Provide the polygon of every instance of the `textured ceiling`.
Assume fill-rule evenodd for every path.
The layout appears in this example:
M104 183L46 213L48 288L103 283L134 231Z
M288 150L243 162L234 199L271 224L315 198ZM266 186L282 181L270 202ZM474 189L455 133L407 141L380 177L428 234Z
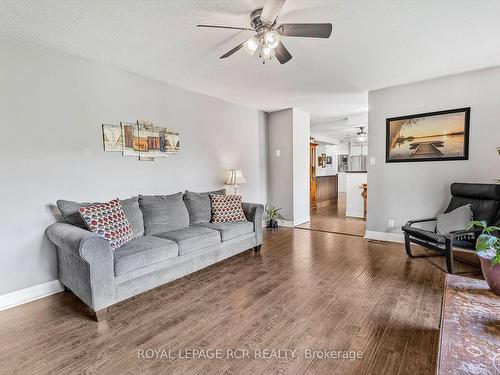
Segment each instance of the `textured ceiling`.
M238 31L194 28L197 23L206 23L247 26L250 11L264 4L264 0L85 1L0 1L0 34L17 39L57 48L73 55L119 67L149 77L224 99L265 110L274 110L295 106L311 113L314 122L366 110L368 90L481 68L500 64L500 1L466 1L462 0L420 1L287 0L278 22L331 22L335 26L331 39L285 38L284 42L294 58L283 66L276 61L265 65L242 51L223 61L218 57L253 34L248 31Z

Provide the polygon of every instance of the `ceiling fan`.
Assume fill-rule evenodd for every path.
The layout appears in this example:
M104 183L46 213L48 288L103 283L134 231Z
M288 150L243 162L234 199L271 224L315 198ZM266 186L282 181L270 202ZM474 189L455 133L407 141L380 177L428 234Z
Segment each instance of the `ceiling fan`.
M264 63L274 57L283 65L293 57L281 41L282 37L300 37L323 38L329 38L332 32L332 23L295 23L277 24L276 21L281 10L286 0L267 0L263 8L259 8L253 11L250 16L250 23L251 27L238 27L200 24L196 27L219 28L237 30L247 30L255 32L255 36L245 41L232 49L220 57L222 59L227 58L242 48L251 55L258 54Z
M361 130L355 134L357 135L349 136L345 137L345 139L355 139L359 141L363 141L367 139L368 135L368 134L365 130L366 127L362 127L357 127Z

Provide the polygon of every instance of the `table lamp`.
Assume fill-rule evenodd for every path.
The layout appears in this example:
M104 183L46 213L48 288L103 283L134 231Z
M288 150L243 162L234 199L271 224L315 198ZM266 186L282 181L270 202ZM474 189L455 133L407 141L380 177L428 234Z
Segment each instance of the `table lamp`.
M234 193L236 196L238 189L238 185L240 184L247 183L247 182L241 170L242 169L230 169L229 172L228 177L226 181L226 185L232 185L234 188Z

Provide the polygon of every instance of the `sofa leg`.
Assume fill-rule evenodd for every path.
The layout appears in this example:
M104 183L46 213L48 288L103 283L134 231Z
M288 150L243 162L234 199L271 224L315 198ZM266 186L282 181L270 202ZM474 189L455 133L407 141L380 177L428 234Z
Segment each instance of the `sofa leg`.
M405 240L405 248L406 252L409 257L413 257L412 253L411 252L411 245L409 236L406 232L404 236Z
M107 312L108 308L106 308L96 311L92 311L94 320L98 322L103 321L105 321L107 317Z
M261 245L258 245L254 247L254 252L260 252L261 248Z
M447 272L450 274L454 274L453 258L452 249L452 241L448 239L446 241L446 255L445 253L446 260Z

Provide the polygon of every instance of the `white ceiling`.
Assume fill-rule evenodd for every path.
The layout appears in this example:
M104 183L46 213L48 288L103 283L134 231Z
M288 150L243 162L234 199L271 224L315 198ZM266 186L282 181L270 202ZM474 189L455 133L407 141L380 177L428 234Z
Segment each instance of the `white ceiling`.
M368 90L486 67L500 65L500 1L444 0L355 1L351 0L287 0L278 22L331 22L335 28L331 39L285 38L284 42L294 58L288 63L281 66L277 61L264 65L241 50L228 59L220 61L218 57L253 34L249 31L240 31L194 28L199 23L247 26L249 12L262 5L266 0L76 1L0 0L0 34L17 39L57 48L73 55L119 67L139 74L210 95L264 110L275 110L294 106L310 112L313 122L325 123L354 112L366 111Z

